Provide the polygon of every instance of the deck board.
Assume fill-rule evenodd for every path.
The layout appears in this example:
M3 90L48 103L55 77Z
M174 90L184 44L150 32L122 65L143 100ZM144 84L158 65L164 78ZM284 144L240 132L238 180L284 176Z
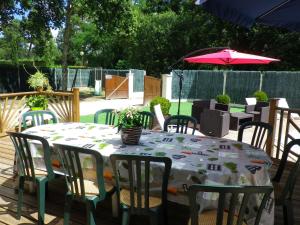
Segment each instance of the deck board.
M13 176L13 167L14 149L11 142L8 137L2 137L0 140L0 225L5 224L37 224L37 203L35 193L25 193L21 220L16 220L16 209L18 197L15 191L15 182ZM46 202L46 224L56 225L63 224L63 210L65 187L63 179L55 181L49 184L49 190ZM189 211L188 207L172 203L169 203L168 209L169 213L169 224L174 225L182 225L187 224ZM112 218L111 207L111 202L109 198L97 206L97 224L108 225L113 225L120 224L119 220L115 218ZM71 222L75 225L86 224L85 219L85 206L80 203L75 203L76 207L72 207L71 218ZM295 224L300 224L300 179L297 180L294 195L294 204ZM283 225L282 209L280 207L276 207L275 216L275 225ZM133 217L131 221L131 225L148 224L148 220L142 217ZM275 174L276 168L272 166L271 174ZM285 172L283 178L287 177L289 173Z

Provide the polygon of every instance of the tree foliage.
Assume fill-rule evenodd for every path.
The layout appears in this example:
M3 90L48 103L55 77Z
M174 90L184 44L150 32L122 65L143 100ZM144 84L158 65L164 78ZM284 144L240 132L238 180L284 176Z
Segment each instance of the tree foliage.
M218 46L228 46L237 50L281 59L281 63L275 63L267 66L247 65L235 66L231 69L256 70L300 70L300 64L300 34L280 29L261 26L255 26L249 30L220 20L207 13L200 7L194 4L193 0L186 1L178 0L155 0L151 1L143 0L54 0L50 1L38 0L8 0L0 2L0 59L8 59L16 62L21 58L30 58L42 60L48 65L59 64L64 62L65 68L69 65L79 65L109 68L127 69L131 68L146 69L148 74L158 75L169 71L169 67L181 57L189 52L203 48ZM202 65L191 65L180 63L178 67L190 69L205 68L211 68L216 66ZM51 28L61 29L55 43L51 35Z

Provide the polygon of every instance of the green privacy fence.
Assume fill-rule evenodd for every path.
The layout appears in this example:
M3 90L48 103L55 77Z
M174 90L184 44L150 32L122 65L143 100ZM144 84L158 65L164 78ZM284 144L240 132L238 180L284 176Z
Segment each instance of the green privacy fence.
M68 88L71 88L76 75L76 81L74 87L95 87L95 80L102 80L102 87L105 87L105 75L112 75L125 76L131 72L133 75L133 88L134 92L139 92L144 90L144 80L145 70L130 69L132 70L117 70L113 69L95 68L87 68L83 69L77 68L79 69L68 69ZM52 72L54 77L54 81L55 89L60 89L62 80L62 68L54 68Z
M187 71L183 71L183 75L184 79L183 81L182 96L183 99L194 99L203 98L201 99L211 98L211 96L215 96L222 92L223 84L223 77L222 72L218 71L204 71L189 70ZM179 77L176 75L182 71L173 71L172 82L172 98L177 99L179 95Z
M134 77L133 82L133 92L143 92L144 90L144 81L145 71L143 70L132 69L131 72L131 74L132 72Z
M263 80L262 89L266 91L270 96L275 97L285 97L290 107L296 108L300 108L300 72L296 72L276 71L269 71L271 72L266 72L263 76Z
M231 98L233 103L245 104L245 98L252 96L255 91L260 89L266 92L270 98L277 97L286 98L290 107L296 108L300 108L300 72L276 71L266 71L262 73L258 71L222 71L200 70L189 70L187 71L183 71L184 80L183 82L182 99L204 99L215 98L215 95L222 94L224 87L226 92ZM172 99L178 99L179 79L175 72L181 72L179 71L172 71Z

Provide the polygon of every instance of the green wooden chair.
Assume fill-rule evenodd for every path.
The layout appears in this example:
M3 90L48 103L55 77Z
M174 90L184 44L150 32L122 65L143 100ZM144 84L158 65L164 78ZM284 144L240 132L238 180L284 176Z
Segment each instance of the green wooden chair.
M267 137L268 139L272 134L273 129L271 125L267 123L255 121L248 121L250 122L246 122L241 125L238 132L238 141L242 142L243 138L243 134L245 129L250 127L254 127L254 131L252 135L251 142L251 146L252 146L256 148L260 148L263 149L264 147L265 149Z
M159 216L162 215L164 219L164 224L167 225L167 192L168 180L172 163L171 159L166 157L160 157L142 156L132 155L112 154L110 157L116 179L117 193L121 208L122 208L122 225L129 225L130 215L145 215L150 216L151 225L157 225L159 220ZM164 165L161 171L163 172L160 196L150 196L149 192L150 190L150 167L151 163L160 163ZM121 176L120 178L119 167L120 163L124 165L125 163L128 170L128 187L121 189L120 184Z
M296 181L300 171L300 159L299 155L292 152L291 149L292 147L297 145L300 146L300 139L295 139L288 143L285 147L278 168L277 172L272 180L274 188L275 196L275 204L283 207L284 223L286 225L292 225L294 224L293 201L292 202L293 193ZM283 172L287 163L287 159L290 154L297 158L297 160L291 169L288 177L286 181L280 183Z
M50 111L40 110L36 111L29 111L25 112L22 116L22 126L26 129L28 126L27 121L29 121L31 122L29 126L30 127L35 126L39 126L45 124L45 121L48 121L48 123L57 123L58 121L58 120L54 113Z
M152 129L153 126L154 114L150 112L146 111L143 111L138 113L140 114L142 123L143 129Z
M44 224L45 204L45 192L47 182L54 179L54 175L51 164L50 157L50 149L47 140L41 137L36 136L27 134L11 132L6 132L9 134L12 141L14 145L17 157L17 169L19 180L18 193L18 197L17 216L19 220L21 216L21 210L23 199L24 185L25 181L29 181L33 182L37 185L38 205L38 224ZM29 141L35 141L40 142L44 153L44 162L46 167L45 171L41 170L37 170L34 165L32 156L29 145Z
M171 116L165 120L164 125L164 131L168 132L169 131L169 127L172 127L172 130L175 130L176 133L180 133L187 134L189 129L192 129L191 134L195 135L194 134L196 129L197 121L194 117L183 115L173 115L175 116ZM191 128L190 126L191 124Z
M64 145L54 144L55 149L57 149L62 162L64 167L65 173L66 182L68 187L68 191L65 198L64 221L64 225L68 225L70 218L70 212L73 200L81 201L86 204L87 216L87 225L95 225L96 223L94 216L97 204L105 199L108 193L112 193L114 191L114 187L105 183L103 175L103 159L101 155L98 151L83 148ZM88 162L95 162L95 169L89 169L82 167L85 163L83 159L88 157Z
M196 185L191 185L189 189L189 197L191 216L191 220L189 221L189 225L203 225L201 224L210 225L233 225L247 225L244 221L244 217L245 213L249 200L252 195L259 195L261 198L261 202L257 212L254 225L259 225L263 209L264 209L268 199L273 190L273 186L228 186L224 185L216 186L198 184ZM199 215L199 206L197 202L197 196L199 192L213 192L219 194L218 204L218 208L215 210L208 210L203 212ZM229 196L229 207L225 212L225 199L228 199ZM239 199L242 197L241 203L239 205Z
M97 111L94 116L94 123L100 123L100 119L99 117L103 114L105 114L105 120L104 124L107 125L114 125L115 123L116 118L116 114L114 113L115 109L104 109Z

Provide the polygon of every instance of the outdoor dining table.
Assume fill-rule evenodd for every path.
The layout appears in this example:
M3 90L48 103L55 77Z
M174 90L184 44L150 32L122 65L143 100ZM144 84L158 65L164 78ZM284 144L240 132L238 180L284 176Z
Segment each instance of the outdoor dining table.
M51 146L55 143L68 145L92 149L100 152L104 160L104 175L108 183L112 178L112 169L109 160L109 156L114 153L142 155L147 156L165 156L172 159L172 165L168 189L168 200L176 203L188 205L188 201L187 190L190 185L201 183L216 185L271 185L270 178L268 171L272 164L271 160L263 150L254 148L248 144L226 139L203 136L197 136L163 132L147 130L143 130L139 145L124 145L116 128L110 126L91 123L58 123L32 127L22 132L35 135L46 138ZM274 224L274 203L273 198L270 198L262 216L261 224ZM199 199L202 209L217 207L217 198L215 194L204 193ZM260 201L258 197L249 202L247 212L248 224L254 223L253 219ZM36 165L41 167L41 159L42 153L37 145L31 143L31 149ZM57 153L52 151L52 161L55 171L62 172ZM159 175L159 170L152 170L151 175L153 182ZM85 166L92 168L90 160L86 159Z

